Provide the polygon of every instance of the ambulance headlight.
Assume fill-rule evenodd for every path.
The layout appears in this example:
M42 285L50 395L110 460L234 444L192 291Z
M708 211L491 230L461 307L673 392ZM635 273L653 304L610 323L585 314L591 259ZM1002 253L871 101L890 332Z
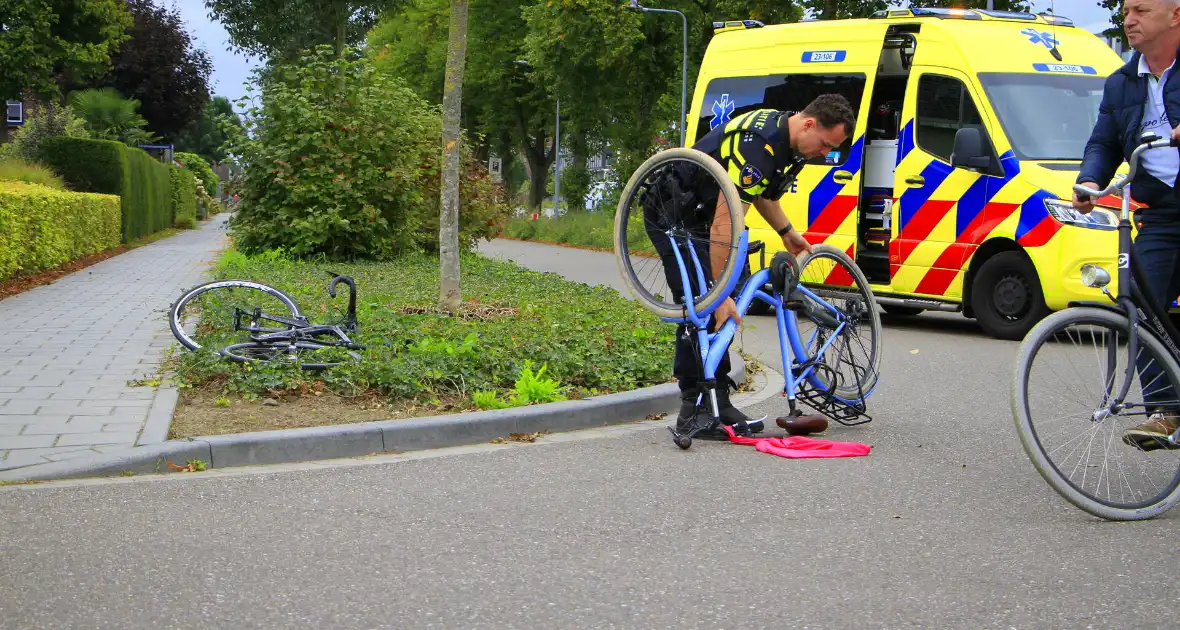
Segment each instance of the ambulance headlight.
M1088 214L1084 214L1076 210L1070 202L1057 199L1048 198L1043 201L1049 213L1061 223L1088 228L1104 230L1116 230L1118 225L1118 219L1114 213L1104 208L1096 207Z
M1106 286L1110 283L1111 279L1109 272L1102 268L1093 264L1086 264L1081 267L1081 280L1084 285L1090 288L1101 288Z

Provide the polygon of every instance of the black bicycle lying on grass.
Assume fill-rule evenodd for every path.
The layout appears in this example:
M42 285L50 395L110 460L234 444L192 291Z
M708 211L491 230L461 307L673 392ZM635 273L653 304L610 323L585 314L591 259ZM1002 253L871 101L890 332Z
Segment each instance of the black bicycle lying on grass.
M349 362L360 361L363 348L348 336L358 331L356 312L356 284L352 277L328 272L333 277L328 286L329 295L336 298L336 286L342 282L350 287L348 309L343 321L331 324L312 324L291 297L271 285L243 280L222 280L207 283L187 291L170 308L170 327L175 337L189 350L197 350L205 346L218 348L222 356L241 363L290 361L307 370L321 370Z

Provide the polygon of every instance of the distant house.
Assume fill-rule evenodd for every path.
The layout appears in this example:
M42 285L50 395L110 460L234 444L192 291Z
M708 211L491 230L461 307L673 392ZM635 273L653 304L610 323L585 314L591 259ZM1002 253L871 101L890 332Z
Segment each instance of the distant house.
M6 125L10 128L18 127L24 124L25 113L22 101L8 100L6 103Z

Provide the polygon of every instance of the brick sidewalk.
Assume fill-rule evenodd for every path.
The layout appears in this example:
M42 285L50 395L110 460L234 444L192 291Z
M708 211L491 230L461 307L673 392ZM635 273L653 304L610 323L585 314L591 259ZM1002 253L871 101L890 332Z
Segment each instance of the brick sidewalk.
M151 376L173 342L165 312L181 291L203 282L210 264L226 244L223 214L195 230L187 231L115 257L0 302L0 319L6 333L0 340L0 470L67 459L95 452L136 445L140 440L156 393L153 387L129 387L126 381Z

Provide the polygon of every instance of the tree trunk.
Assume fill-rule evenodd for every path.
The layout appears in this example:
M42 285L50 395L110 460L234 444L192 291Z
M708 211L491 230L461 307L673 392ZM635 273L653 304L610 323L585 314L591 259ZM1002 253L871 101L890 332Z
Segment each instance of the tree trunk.
M822 20L828 20L837 19L839 12L839 0L826 0L820 18Z
M534 173L539 171L539 175L535 175L530 178L528 205L531 210L540 211L541 205L545 197L547 190L547 170L543 167L534 166L530 158L530 166Z
M535 210L539 210L547 192L549 168L553 164L556 154L551 146L547 152L546 147L550 144L544 135L535 136L532 146L526 143L525 147L529 170L530 183L529 196L529 208Z
M468 0L451 0L451 17L443 101L443 163L441 193L441 207L439 244L441 276L440 281L440 304L444 309L454 312L461 304L459 247L459 227L460 127L463 79L465 60Z

